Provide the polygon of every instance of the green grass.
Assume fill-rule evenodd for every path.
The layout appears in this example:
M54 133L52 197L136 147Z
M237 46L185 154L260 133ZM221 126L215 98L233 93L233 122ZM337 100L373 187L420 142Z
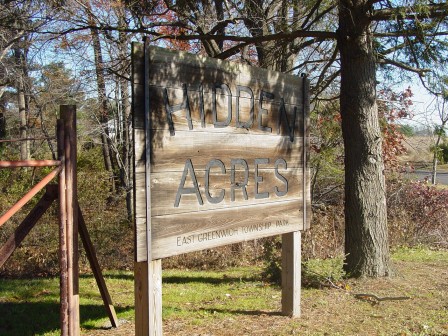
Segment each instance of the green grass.
M254 268L238 268L221 271L211 271L167 270L163 272L163 318L190 318L193 324L201 325L208 322L209 318L223 318L236 314L249 311L257 312L268 311L278 308L278 300L271 300L279 297L279 288L262 282L260 277L261 269ZM47 278L45 279L0 279L0 335L59 335L59 278ZM80 280L80 304L81 328L86 330L104 327L109 323L93 275L81 275ZM133 274L129 272L107 272L105 278L119 319L134 320L134 291Z
M0 279L0 335L59 335L59 278L54 278L37 279ZM82 328L88 329L101 327L108 321L94 277L90 276L80 276L80 311L82 323ZM115 308L120 318L132 319L134 315L133 304L133 276L130 272L126 274L114 272L106 274L106 281L115 303Z
M392 255L392 259L397 261L420 262L448 262L448 250L443 250L431 249L427 247L423 246L419 246L414 248L402 247L394 249Z
M261 281L262 268L254 267L234 268L217 271L169 270L163 271L163 310L164 330L170 335L205 334L210 331L214 335L239 335L239 329L248 335L339 335L375 334L380 335L423 335L440 332L448 334L447 288L441 277L448 264L448 252L419 247L414 249L401 248L394 251L393 257L400 275L391 279L377 279L349 280L345 289L339 290L332 288L302 288L302 304L303 318L292 320L279 315L281 308L281 289L277 286ZM59 335L59 278L54 278L34 279L0 279L0 335ZM80 280L80 306L82 335L97 335L109 323L94 278L90 275L81 275ZM134 307L134 294L133 273L113 271L106 273L105 277L119 319L131 321L125 329L114 335L128 335L133 333ZM342 270L342 258L330 260L310 260L305 263L304 280L308 274L318 274L315 279L324 283L326 279L344 282ZM355 299L353 293L370 293L382 296L412 295L412 300L402 301L387 301L377 306Z
M164 292L163 297L163 318L192 318L197 325L207 323L208 318L221 319L248 311L256 312L269 311L279 307L271 297L279 297L279 288L263 282L260 277L261 269L255 267L251 267L230 269L223 271L209 271L205 272L170 270L164 272L163 281Z

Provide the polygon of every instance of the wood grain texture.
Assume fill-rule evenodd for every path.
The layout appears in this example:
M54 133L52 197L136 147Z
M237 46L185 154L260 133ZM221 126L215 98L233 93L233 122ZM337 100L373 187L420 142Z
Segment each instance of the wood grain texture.
M211 159L219 159L230 166L230 159L245 159L250 165L257 158L267 158L274 163L279 157L286 160L289 168L298 168L303 167L302 138L297 138L292 143L287 136L265 136L258 134L209 133L205 132L199 134L187 131L177 131L175 137L164 131L155 133L154 140L151 153L151 173L167 171L183 171L186 159L191 159L201 171ZM145 171L145 165L144 142L135 143L136 173ZM135 130L136 140L143 138L141 131Z
M285 75L278 72L262 69L234 62L225 61L197 55L193 55L186 52L173 52L163 48L155 47L150 47L150 54L149 56L151 65L150 82L162 87L175 87L186 80L187 82L198 86L202 83L206 88L208 84L219 83L223 83L228 84L232 92L236 91L236 85L251 87L255 93L262 89L269 92L281 92L286 102L297 104L301 102L302 98L300 94L302 78L290 75Z
M312 212L311 203L311 181L310 158L310 120L309 116L310 112L310 84L309 80L305 76L303 87L303 99L304 103L303 110L303 120L302 124L303 128L303 165L304 169L303 174L303 195L304 205L303 203L304 230L309 230L311 223Z
M282 235L282 314L291 317L300 317L301 282L301 231L287 233Z
M239 96L230 96L219 93L204 92L196 88L186 89L165 88L149 86L149 94L151 102L151 119L154 129L168 129L167 116L166 98L169 106L181 105L188 98L188 108L180 108L171 114L176 130L223 132L222 128L215 127L213 116L214 103L216 105L217 121L224 121L230 114L231 120L225 131L237 133L260 133L266 135L277 135L279 120L281 125L280 134L284 136L287 132L285 128L286 124L281 113L283 105L290 125L295 125L295 131L299 132L302 128L302 118L303 104L288 104L266 98L261 99L253 94L249 95L245 92L240 92ZM192 127L188 124L187 115L191 120ZM245 123L250 127L241 127Z
M147 261L147 223L146 216L141 217L135 217L135 243L134 248L135 248L134 252L135 262L143 262Z
M148 336L149 325L148 294L148 262L134 262L134 287L135 321L135 336Z
M76 105L61 105L60 110L60 115L64 125L64 139L66 186L65 196L66 200L66 212L67 216L66 221L67 243L68 288L68 306L69 328L69 335L80 335L79 291L79 265L78 260L79 256L78 237L78 209L77 186L77 146L76 123Z
M66 198L65 195L67 187L66 185L65 170L65 164L64 164L58 180L59 204L59 256L60 278L60 318L61 336L69 336L68 297L68 264L67 241L67 228L66 224L67 216ZM64 123L62 119L57 119L57 144L58 158L61 162L65 162L65 146Z
M182 195L178 207L174 206L176 196L182 176L182 172L178 172L156 173L151 175L152 205L152 213L154 217L163 215L203 211L260 204L264 204L267 206L271 203L282 201L290 201L301 197L302 189L302 169L290 169L286 171L279 171L288 181L287 194L279 197L275 191L286 192L285 183L279 180L275 175L274 169L265 169L259 170L258 175L263 178L263 182L258 183L257 188L258 193L268 193L269 197L265 198L256 198L254 170L248 172L248 180L245 188L239 187L231 183L232 176L230 166L226 174L221 174L219 170L210 175L209 180L209 189L205 188L205 171L196 171L196 176L203 204L199 205L196 194L188 194ZM138 186L137 193L141 195L144 191L145 176L141 173L137 173L136 180ZM217 197L224 189L224 196L221 202L215 204L208 201L206 195L207 190L212 197ZM238 170L234 173L236 182L245 181L245 171ZM144 198L138 197L136 207L140 210L137 212L142 213L146 204Z
M136 180L136 172L138 167L145 177L146 156L144 121L144 108L145 104L144 83L145 72L144 59L144 48L142 44L134 43L132 45L132 113L133 131L134 147L133 184L134 206L134 225L135 229L134 233L135 259L138 263L136 263L136 272L140 272L141 266L140 262L147 260L147 256L146 239L147 235L146 206L142 209L137 209L135 204L146 204L146 185L145 178ZM136 305L143 302L137 299L137 296L146 295L141 293L137 293L137 289L144 288L136 283ZM136 307L136 319L142 307ZM138 218L145 218L143 220Z
M162 336L162 270L161 259L150 261L148 263L148 271L147 275L148 281L148 296L149 300L148 309L148 315L147 317L149 321L148 335L155 336Z
M147 229L151 232L151 260L186 252L303 229L307 225L302 209L308 201L309 193L302 197L308 185L303 171L306 155L303 145L307 139L304 135L307 126L303 117L308 98L305 94L304 79L234 63L150 47L149 53L147 85L150 113L150 133L144 126L144 78L138 70L144 68L140 60L134 61L133 93L135 156L135 165L136 261L146 261L148 251L145 245ZM247 200L242 188L236 188L232 181L232 160L244 160L247 164ZM284 184L275 172L274 163L281 158L287 162L287 170L278 170L288 181L288 194L275 194L276 187L282 190ZM188 166L189 161L198 184L198 194L189 192L178 194L181 187L190 188L194 186ZM245 167L235 168L235 181L246 184ZM146 219L147 195L147 182L151 188L151 217ZM235 234L217 237L219 230L234 230ZM267 159L266 163L258 166L258 181L255 172L257 159ZM199 242L199 235L208 232L212 239ZM268 229L245 230L251 226L262 226L271 223ZM145 144L147 133L151 137L149 152ZM135 48L134 54L137 58L143 50ZM209 166L218 159L222 166ZM276 221L289 223L284 225L275 226ZM180 246L178 238L184 241Z
M162 273L161 260L154 260L156 261L144 262L134 262L134 273L135 279L134 283L135 299L135 336L162 336Z
M138 43L132 43L132 92L133 128L144 128L144 51L143 45Z
M232 243L250 240L303 229L302 214L300 207L302 200L298 200L272 203L268 206L263 204L259 205L209 211L203 211L196 213L170 215L168 216L152 217L153 230L152 243L153 255L155 259L188 252L220 246Z

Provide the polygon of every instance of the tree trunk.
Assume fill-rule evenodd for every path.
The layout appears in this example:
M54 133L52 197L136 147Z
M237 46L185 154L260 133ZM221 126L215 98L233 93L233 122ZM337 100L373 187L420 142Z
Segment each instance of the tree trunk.
M132 187L132 168L131 164L132 160L131 153L130 121L131 106L129 100L130 96L129 95L128 82L124 79L120 79L121 93L121 97L123 117L123 142L122 151L123 165L121 174L122 180L122 186L126 193L126 204L128 219L132 220L133 216Z
M267 36L277 32L297 29L299 21L289 22L288 17L290 11L294 11L296 17L298 5L294 0L293 3L284 0L280 0L278 6L270 6L263 11L263 1L253 1L247 4L248 17L254 18L258 17L263 18L258 20L247 20L246 25L254 37ZM293 66L297 54L290 52L295 41L275 40L255 43L255 46L257 50L258 66L262 68L282 72L290 70ZM275 23L268 23L271 17L278 17Z
M439 146L443 135L445 126L448 121L448 117L443 117L443 113L441 115L442 122L440 126L441 127L437 129L437 137L436 142L434 147L434 151L432 169L431 183L436 186L437 180L437 172L438 158L438 154L440 150ZM443 112L444 107L444 102L443 105L442 110Z
M438 148L436 147L435 146L433 159L432 172L431 181L432 185L436 185L437 179L437 165L438 161L437 156L437 152Z
M16 63L17 69L16 89L17 91L17 100L19 116L20 124L19 133L19 137L23 139L27 138L28 134L28 125L26 104L25 87L26 87L25 80L26 75L24 62L26 62L25 55L24 51L18 47L14 49L14 55ZM21 160L28 160L30 156L29 143L28 141L20 141L20 156Z
M375 60L370 29L369 13L372 9L367 0L342 0L339 4L339 21L338 42L341 58L341 88L340 101L345 152L345 246L346 259L344 268L350 276L387 276L391 274L389 254L384 167L382 156L382 143L376 99L376 83Z
M99 112L101 128L101 135L102 149L105 168L110 173L111 192L116 190L115 184L114 171L110 151L107 133L108 117L106 90L103 65L103 60L99 36L97 30L91 28L91 35L93 44L95 64L97 80L98 99L100 104L99 108Z
M6 101L0 95L0 140L2 139L6 139L6 120L5 116L6 108ZM2 151L5 147L5 145L4 143L0 143L0 157L2 153Z
M131 137L130 126L131 128L131 106L129 86L129 82L126 78L130 78L129 67L125 64L128 64L128 57L127 53L128 49L129 41L128 35L122 30L119 34L118 52L122 63L121 77L118 80L120 90L120 101L122 117L121 134L123 142L122 145L122 165L120 168L120 174L121 184L126 194L126 200L127 218L131 223L133 216L133 175L132 177L133 172L132 163L133 163ZM125 18L126 16L125 8L122 6L116 8L116 13L119 19L119 26L123 29L128 28Z
M130 97L129 92L128 81L121 77L120 82L121 91L122 119L123 142L122 151L123 165L121 174L122 178L122 185L126 193L126 204L128 219L132 221L133 215L132 178L132 171L133 171L131 163L133 162L132 158L130 126L131 110Z
M18 95L18 106L19 112L20 128L19 137L22 139L26 139L28 135L28 126L26 108L25 89L24 80L22 76L18 81L17 91ZM21 160L27 160L30 158L29 141L20 141L20 156Z
M432 171L431 182L434 186L436 184L437 178L437 169L438 157L439 147L441 136L441 134L439 134L438 133L437 138L434 148L433 160L432 167Z

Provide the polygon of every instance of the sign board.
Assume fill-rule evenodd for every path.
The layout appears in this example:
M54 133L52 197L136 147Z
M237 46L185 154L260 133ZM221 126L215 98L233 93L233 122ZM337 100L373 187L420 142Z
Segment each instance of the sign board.
M308 114L309 102L307 79L252 67L247 65L153 47L134 45L133 56L133 112L135 153L136 262L159 259L174 255L253 239L302 230L309 227L308 210L310 205L309 176L307 169Z

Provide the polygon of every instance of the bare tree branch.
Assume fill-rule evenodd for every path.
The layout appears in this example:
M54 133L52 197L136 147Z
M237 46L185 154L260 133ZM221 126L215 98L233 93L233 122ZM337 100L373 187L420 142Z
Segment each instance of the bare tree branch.
M386 9L382 9L376 10L370 15L371 20L376 21L386 21L398 19L399 20L413 20L417 19L420 20L429 18L433 18L446 17L448 13L448 3L440 3L438 4L430 4L423 8L419 8L415 10L413 7L401 7Z
M385 58L383 55L378 55L378 60L376 61L380 64L386 64L393 65L404 70L408 71L424 76L424 74L431 71L430 69L418 68L413 67L403 63L393 60Z
M401 30L403 31L387 32L377 32L373 33L374 38L375 37L414 37L421 36L421 32L417 31L409 31ZM428 37L443 36L448 36L448 31L441 31L439 32L425 32L424 36Z

